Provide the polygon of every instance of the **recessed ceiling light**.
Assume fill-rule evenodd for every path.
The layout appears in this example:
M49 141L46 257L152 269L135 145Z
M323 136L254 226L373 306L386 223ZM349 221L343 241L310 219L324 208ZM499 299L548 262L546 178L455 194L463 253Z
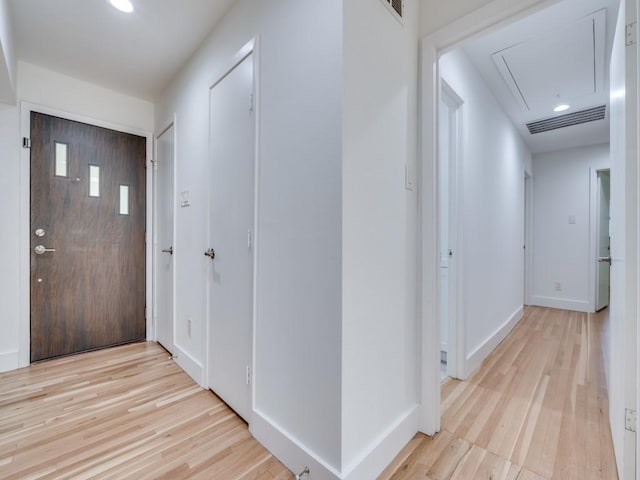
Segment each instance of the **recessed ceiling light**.
M127 13L131 13L134 9L132 4L130 0L109 0L109 2L112 6L121 11Z
M570 105L566 104L560 104L553 109L554 112L562 112L568 110L570 107Z

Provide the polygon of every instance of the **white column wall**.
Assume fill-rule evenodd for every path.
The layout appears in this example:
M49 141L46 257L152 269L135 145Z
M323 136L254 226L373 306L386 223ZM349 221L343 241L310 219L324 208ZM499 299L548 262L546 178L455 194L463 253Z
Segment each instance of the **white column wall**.
M418 1L404 0L403 22L399 22L381 1L349 0L344 2L345 22L344 32L345 72L344 99L343 220L343 285L342 376L343 472L350 478L371 479L387 464L417 430L417 405L419 401L419 340L416 310L417 244L417 189L405 189L405 166L410 168L413 183L417 183L416 167L417 145L417 115Z
M295 471L309 464L317 478L341 471L340 411L341 407L341 306L342 102L342 1L334 0L319 2L312 0L239 0L234 5L156 103L156 124L158 129L176 115L177 192L190 191L191 206L182 209L176 202L176 350L179 363L201 383L206 385L207 280L209 261L203 254L208 245L208 205L209 87L229 67L232 57L250 40L257 37L258 116L258 167L257 294L255 336L254 411L250 428L257 438ZM192 319L192 336L187 335L187 319Z

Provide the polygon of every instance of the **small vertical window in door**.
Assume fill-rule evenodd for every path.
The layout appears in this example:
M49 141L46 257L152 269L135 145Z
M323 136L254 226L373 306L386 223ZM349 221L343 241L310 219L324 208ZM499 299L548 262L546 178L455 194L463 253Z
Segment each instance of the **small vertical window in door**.
M100 197L100 166L94 165L89 165L89 197Z
M67 157L68 149L68 145L64 143L55 142L55 176L62 177L68 177L68 161Z
M129 185L120 185L120 204L119 213L122 215L129 215Z

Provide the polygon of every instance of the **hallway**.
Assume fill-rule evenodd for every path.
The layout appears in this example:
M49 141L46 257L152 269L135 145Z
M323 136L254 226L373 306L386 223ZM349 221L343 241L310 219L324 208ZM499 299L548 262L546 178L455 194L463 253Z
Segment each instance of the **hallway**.
M523 319L474 374L465 381L446 379L442 387L442 431L433 438L418 434L378 479L383 480L426 478L431 480L466 479L519 480L570 479L617 479L608 416L608 401L603 360L603 345L607 319L607 310L595 315L538 307L527 307Z

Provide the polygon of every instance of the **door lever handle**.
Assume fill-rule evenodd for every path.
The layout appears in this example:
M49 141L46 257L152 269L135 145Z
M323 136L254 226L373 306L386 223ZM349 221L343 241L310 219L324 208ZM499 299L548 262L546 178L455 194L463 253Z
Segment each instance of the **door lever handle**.
M204 255L210 257L211 260L215 259L215 251L213 248L209 248L208 250L204 252Z
M39 245L35 247L34 250L37 255L42 255L47 252L53 252L57 251L55 249L47 248L46 247L42 245Z
M162 252L164 253L168 253L172 256L174 251L172 246L167 249L163 249Z
M612 260L610 256L606 257L598 257L598 262L603 263L609 263L610 266L612 262Z

